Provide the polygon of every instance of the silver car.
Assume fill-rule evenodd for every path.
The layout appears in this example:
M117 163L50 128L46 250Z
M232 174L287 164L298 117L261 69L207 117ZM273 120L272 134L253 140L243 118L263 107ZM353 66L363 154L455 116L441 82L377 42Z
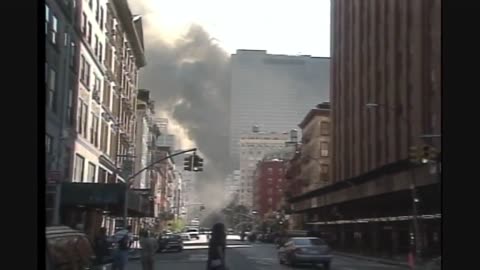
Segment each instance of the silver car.
M297 264L304 263L315 264L322 264L324 267L324 269L330 269L330 266L333 256L331 253L331 249L323 239L312 237L294 237L288 239L285 243L279 246L278 251L278 255L280 264L287 264L293 266Z

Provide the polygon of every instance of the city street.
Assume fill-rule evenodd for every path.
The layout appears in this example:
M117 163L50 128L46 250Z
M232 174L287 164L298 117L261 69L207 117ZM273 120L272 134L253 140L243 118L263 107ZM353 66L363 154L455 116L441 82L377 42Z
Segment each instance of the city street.
M279 264L274 245L270 244L255 244L238 247L231 246L227 250L227 264L230 270L258 270L291 269L322 269L322 266L314 267L310 265L291 267ZM203 248L197 249L186 250L181 253L164 253L156 256L155 269L164 269L187 270L205 269L207 257L207 250ZM339 256L335 256L332 265L332 270L380 270L384 269L389 270L395 270L406 269L401 267L376 263ZM141 270L141 265L139 260L129 262L128 270Z

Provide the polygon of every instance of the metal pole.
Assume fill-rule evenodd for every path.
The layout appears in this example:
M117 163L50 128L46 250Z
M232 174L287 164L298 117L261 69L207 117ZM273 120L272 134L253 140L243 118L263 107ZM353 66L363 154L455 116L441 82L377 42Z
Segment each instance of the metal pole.
M181 151L171 155L169 155L154 162L135 173L126 179L125 180L125 186L124 205L123 212L124 228L126 228L127 224L126 220L128 215L128 193L130 185L131 180L132 180L138 175L144 171L150 168L156 164L165 160L173 157L179 155L189 152L192 152L197 150L196 148L192 148L187 150Z
M412 200L413 208L412 206L413 212L413 224L414 228L415 246L415 252L416 256L415 264L421 257L421 240L419 227L418 220L418 213L417 202L418 202L416 186L415 172L413 167L411 171L412 183L410 187L411 189Z

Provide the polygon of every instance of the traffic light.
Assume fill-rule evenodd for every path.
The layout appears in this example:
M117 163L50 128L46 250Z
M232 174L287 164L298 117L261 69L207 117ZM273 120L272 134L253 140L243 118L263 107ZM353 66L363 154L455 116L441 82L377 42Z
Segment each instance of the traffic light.
M419 152L419 148L416 146L411 146L409 149L409 157L410 161L416 163L416 162L420 162L421 158L421 153Z
M431 150L431 147L428 145L424 145L423 147L422 145L421 158L421 162L423 163L427 163L429 159Z
M199 171L203 171L203 159L199 156L195 154L193 156L193 171L197 172Z
M438 154L436 149L432 146L428 145L424 145L422 148L422 152L421 159L422 163L426 163L429 161L436 160L436 158Z
M192 171L192 164L193 166L192 162L193 156L190 155L184 158L184 170L187 171Z

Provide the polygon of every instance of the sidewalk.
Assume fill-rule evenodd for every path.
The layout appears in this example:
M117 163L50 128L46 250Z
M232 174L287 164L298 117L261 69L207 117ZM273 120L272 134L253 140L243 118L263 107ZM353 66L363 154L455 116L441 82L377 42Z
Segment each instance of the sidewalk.
M403 267L406 269L410 269L410 267L407 262L407 261L406 257L402 262L401 260L389 259L375 257L359 255L351 253L342 252L338 252L334 251L333 253L336 255L353 258L355 259L369 261L385 264L398 266ZM424 263L415 267L415 270L424 270L435 269L433 268L428 268L431 267L428 262L424 262Z

